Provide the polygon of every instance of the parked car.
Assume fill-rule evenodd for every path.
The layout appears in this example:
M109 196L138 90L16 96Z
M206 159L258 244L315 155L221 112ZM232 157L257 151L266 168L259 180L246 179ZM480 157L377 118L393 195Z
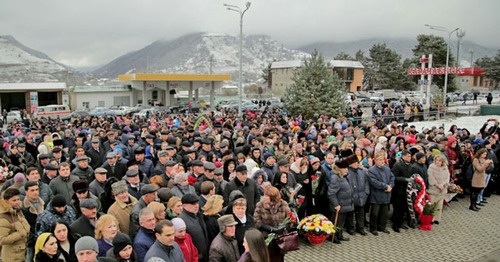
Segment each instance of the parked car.
M20 121L22 120L21 115L19 111L11 111L7 113L7 117L6 119L7 123L11 123L15 121L21 122Z
M97 107L93 109L89 112L90 115L95 116L116 115L114 111L104 107Z
M152 115L157 113L158 111L157 109L153 108L147 108L149 109L144 109L139 112L133 114L134 117L150 117Z
M115 115L119 115L121 116L126 115L132 113L133 109L132 107L126 106L117 106L117 108L115 109L113 109L115 113ZM110 109L112 109L111 107Z
M189 110L189 106L188 101L184 101L180 102L176 105L171 107L171 109L172 113L183 113ZM197 113L203 111L207 109L205 105L198 101L192 101L191 104L191 109L193 113Z
M90 116L89 110L86 108L79 108L81 109L77 109L71 113L71 117L81 117Z
M148 105L137 104L135 107L132 107L131 112L132 113L137 113L144 109L148 109L153 107Z
M68 105L48 105L46 106L40 106L36 108L33 115L35 119L47 118L48 119L69 119L71 116L71 111Z

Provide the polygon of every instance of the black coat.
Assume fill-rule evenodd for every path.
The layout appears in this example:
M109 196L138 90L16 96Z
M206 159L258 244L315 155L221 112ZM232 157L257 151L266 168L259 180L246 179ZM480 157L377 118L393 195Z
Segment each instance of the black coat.
M90 220L82 214L79 218L70 225L71 231L83 237L83 236L87 236L94 237L95 235L95 226L91 224Z
M414 163L411 168L412 172L412 174L419 174L423 179L427 188L429 188L428 175L428 170L427 165L423 164Z
M203 218L200 213L196 214L189 213L184 209L178 217L183 219L186 225L186 232L191 235L194 244L198 250L199 256L199 261L208 261L208 251L210 243L208 240L207 229Z
M412 171L412 167L410 162L407 162L402 159L395 163L395 164L391 170L395 178L395 184L392 193L394 196L401 197L406 195L407 186L408 184L407 180L411 177L413 173Z
M215 215L209 216L203 215L203 219L204 219L207 231L208 243L211 243L220 231L218 224L217 219L220 218L220 215Z
M238 243L238 247L240 255L243 254L245 250L243 244L244 237L245 233L248 229L256 227L255 226L255 222L253 216L252 216L247 213L246 216L246 223L242 223L238 217L233 213L232 214L234 218L237 223L236 228L235 237Z
M111 177L115 177L120 180L121 179L124 177L128 169L126 165L127 164L125 164L118 162L115 164L114 171L113 173L111 166L110 167L109 163L104 163L102 166L103 168L107 170L107 178Z
M237 190L241 191L247 200L247 213L253 214L255 210L256 205L260 199L260 194L256 182L250 179L247 179L244 184L237 178L235 178L228 183L225 188L224 193L224 202L229 204L229 196L232 191Z
M91 161L90 163L91 167L95 170L97 168L102 166L104 157L104 150L101 148L99 152L98 152L93 148L92 148L85 153L91 157Z

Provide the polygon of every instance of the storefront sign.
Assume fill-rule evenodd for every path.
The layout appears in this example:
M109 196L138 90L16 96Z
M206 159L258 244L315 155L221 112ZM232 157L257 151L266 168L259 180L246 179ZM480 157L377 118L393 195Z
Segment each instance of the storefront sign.
M408 71L408 75L442 75L446 73L445 67L439 67L437 68L409 68ZM448 67L448 74L456 74L461 75L465 74L465 69L460 67Z

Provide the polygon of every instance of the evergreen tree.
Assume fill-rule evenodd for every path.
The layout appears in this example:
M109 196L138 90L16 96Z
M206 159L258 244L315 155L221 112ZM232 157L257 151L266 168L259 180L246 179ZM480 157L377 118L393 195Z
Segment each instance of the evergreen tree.
M494 87L498 87L500 83L500 50L498 50L495 56L496 57L485 57L481 58L476 61L476 65L480 67L484 70L486 71L485 76L490 80L494 82Z
M344 52L341 52L335 56L334 60L349 60L354 61L355 59L351 56L348 54Z
M403 69L401 61L401 55L387 47L385 43L381 44L380 43L372 46L372 47L369 51L369 56L365 64L364 85L372 89L405 89L403 88L409 84L406 80L406 71Z
M344 112L347 106L345 101L346 95L346 87L344 82L340 79L336 73L332 74L331 65L325 61L322 55L315 50L310 58L304 58L302 67L293 74L293 84L285 90L283 100L285 107L289 113L294 116L301 114L304 118L309 118L316 114L332 116L336 116Z

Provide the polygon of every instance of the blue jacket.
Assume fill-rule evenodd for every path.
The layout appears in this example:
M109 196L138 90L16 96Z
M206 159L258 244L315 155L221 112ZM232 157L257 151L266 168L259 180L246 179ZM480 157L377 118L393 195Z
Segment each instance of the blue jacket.
M395 183L395 178L390 169L390 168L385 165L382 167L375 165L369 169L368 174L371 194L370 195L370 203L375 204L389 204L391 197L391 192L385 192L389 186L393 188Z
M147 253L143 261L147 261L151 258L155 257L163 259L163 261L168 262L185 262L182 252L179 246L175 241L172 246L167 246L156 240Z
M321 167L325 173L326 175L325 180L326 178L327 185L329 185L331 181L332 173L332 169L331 165L328 165L325 160L325 162L321 165Z
M66 205L65 213L60 213L55 211L52 207L51 201L47 206L45 210L37 217L36 224L36 237L45 232L48 232L53 222L60 219L64 221L70 225L76 220L76 213L70 205Z
M142 227L141 226L137 234L134 239L133 244L133 248L137 255L137 261L139 262L143 262L146 255L146 254L155 241L156 239L155 232L151 230L146 229Z
M367 173L367 169L361 168L353 169L355 168L349 168L348 171L347 179L353 190L354 199L354 203L355 207L359 207L365 205L368 199L370 192L370 186L368 177Z

